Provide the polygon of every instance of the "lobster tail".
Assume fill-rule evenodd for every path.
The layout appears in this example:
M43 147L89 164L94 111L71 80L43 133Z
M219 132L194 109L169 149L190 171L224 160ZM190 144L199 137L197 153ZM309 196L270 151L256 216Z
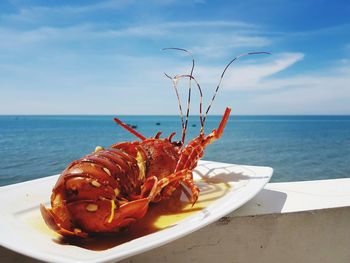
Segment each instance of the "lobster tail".
M141 166L133 156L115 147L115 148L106 149L98 148L97 151L79 160L72 162L65 170L62 174L53 190L51 201L52 210L41 209L44 217L49 226L55 230L59 229L64 235L80 232L104 232L113 231L112 223L116 215L115 210L131 200L131 196L141 193L141 185L140 174L144 174L144 170L140 169Z

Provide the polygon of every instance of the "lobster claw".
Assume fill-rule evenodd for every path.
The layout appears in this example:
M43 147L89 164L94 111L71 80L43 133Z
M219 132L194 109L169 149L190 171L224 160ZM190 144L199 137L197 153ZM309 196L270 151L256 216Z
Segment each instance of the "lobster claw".
M40 210L43 218L46 224L54 231L63 236L70 237L83 237L83 238L88 236L88 234L77 228L76 228L72 231L63 228L59 222L60 221L55 215L52 211L52 209L48 209L42 204L40 204Z

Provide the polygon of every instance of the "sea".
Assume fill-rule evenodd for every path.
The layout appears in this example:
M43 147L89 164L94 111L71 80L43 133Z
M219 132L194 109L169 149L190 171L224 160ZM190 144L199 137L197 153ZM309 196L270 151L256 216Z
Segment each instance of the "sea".
M249 165L270 166L275 170L271 182L281 182L326 179L350 177L350 116L231 116L223 135L221 139L207 147L203 159L220 162ZM71 162L93 151L96 146L108 146L116 142L137 140L137 138L114 123L113 116L27 116L0 116L0 186L17 183L60 173ZM181 133L181 119L177 116L117 116L127 124L136 126L137 131L147 137L153 136L159 131L163 131L162 136L166 137L175 130L179 141ZM200 125L199 116L191 116L187 130L187 140L199 135ZM206 134L218 126L221 116L209 116L205 124Z

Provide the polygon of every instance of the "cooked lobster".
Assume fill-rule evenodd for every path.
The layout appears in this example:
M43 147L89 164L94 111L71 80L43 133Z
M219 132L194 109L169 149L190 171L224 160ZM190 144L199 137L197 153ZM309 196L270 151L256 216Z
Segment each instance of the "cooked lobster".
M117 232L128 227L134 222L142 218L147 212L150 204L171 196L180 185L186 186L191 192L191 202L195 204L200 191L193 181L192 171L196 166L199 159L203 156L205 147L221 137L230 114L231 108L227 108L218 127L208 135L204 135L204 127L205 119L210 108L210 104L203 119L202 114L202 102L200 106L201 129L199 135L184 145L189 111L191 88L192 80L196 83L201 97L202 92L197 80L193 77L194 59L190 75L177 75L172 78L166 74L172 81L179 102L179 106L182 122L182 141L172 141L175 133L170 134L167 138L160 138L160 131L152 138L146 138L135 130L124 123L116 117L115 122L136 136L140 141L116 143L105 149L101 147L96 147L95 151L78 160L72 162L62 173L53 189L51 197L51 209L41 205L41 213L47 225L62 236L69 236L86 237L92 234ZM181 105L176 85L180 78L188 78L190 82L188 105L185 122L183 117ZM229 65L238 58L234 58L225 68L211 102L213 102L224 74ZM171 48L189 53L186 49Z

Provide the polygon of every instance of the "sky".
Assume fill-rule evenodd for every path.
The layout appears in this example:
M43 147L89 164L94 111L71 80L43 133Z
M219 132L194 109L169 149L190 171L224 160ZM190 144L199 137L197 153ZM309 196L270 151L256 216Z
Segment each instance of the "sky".
M190 74L192 57L183 52L172 50L161 51L168 46L188 49L196 61L193 75L200 84L203 92L203 109L207 107L227 63L237 55L249 52L266 51L272 54L245 56L234 62L227 71L210 114L221 114L227 106L232 108L232 114L247 115L350 114L350 1L308 0L224 1L188 0L160 0L138 1L134 0L68 1L36 0L5 0L0 2L0 114L105 114L128 115L151 114L171 115L178 114L178 105L171 80L165 77L164 72L173 77L179 74ZM187 106L188 79L180 79L178 83L183 109ZM192 85L191 114L199 114L199 91Z

